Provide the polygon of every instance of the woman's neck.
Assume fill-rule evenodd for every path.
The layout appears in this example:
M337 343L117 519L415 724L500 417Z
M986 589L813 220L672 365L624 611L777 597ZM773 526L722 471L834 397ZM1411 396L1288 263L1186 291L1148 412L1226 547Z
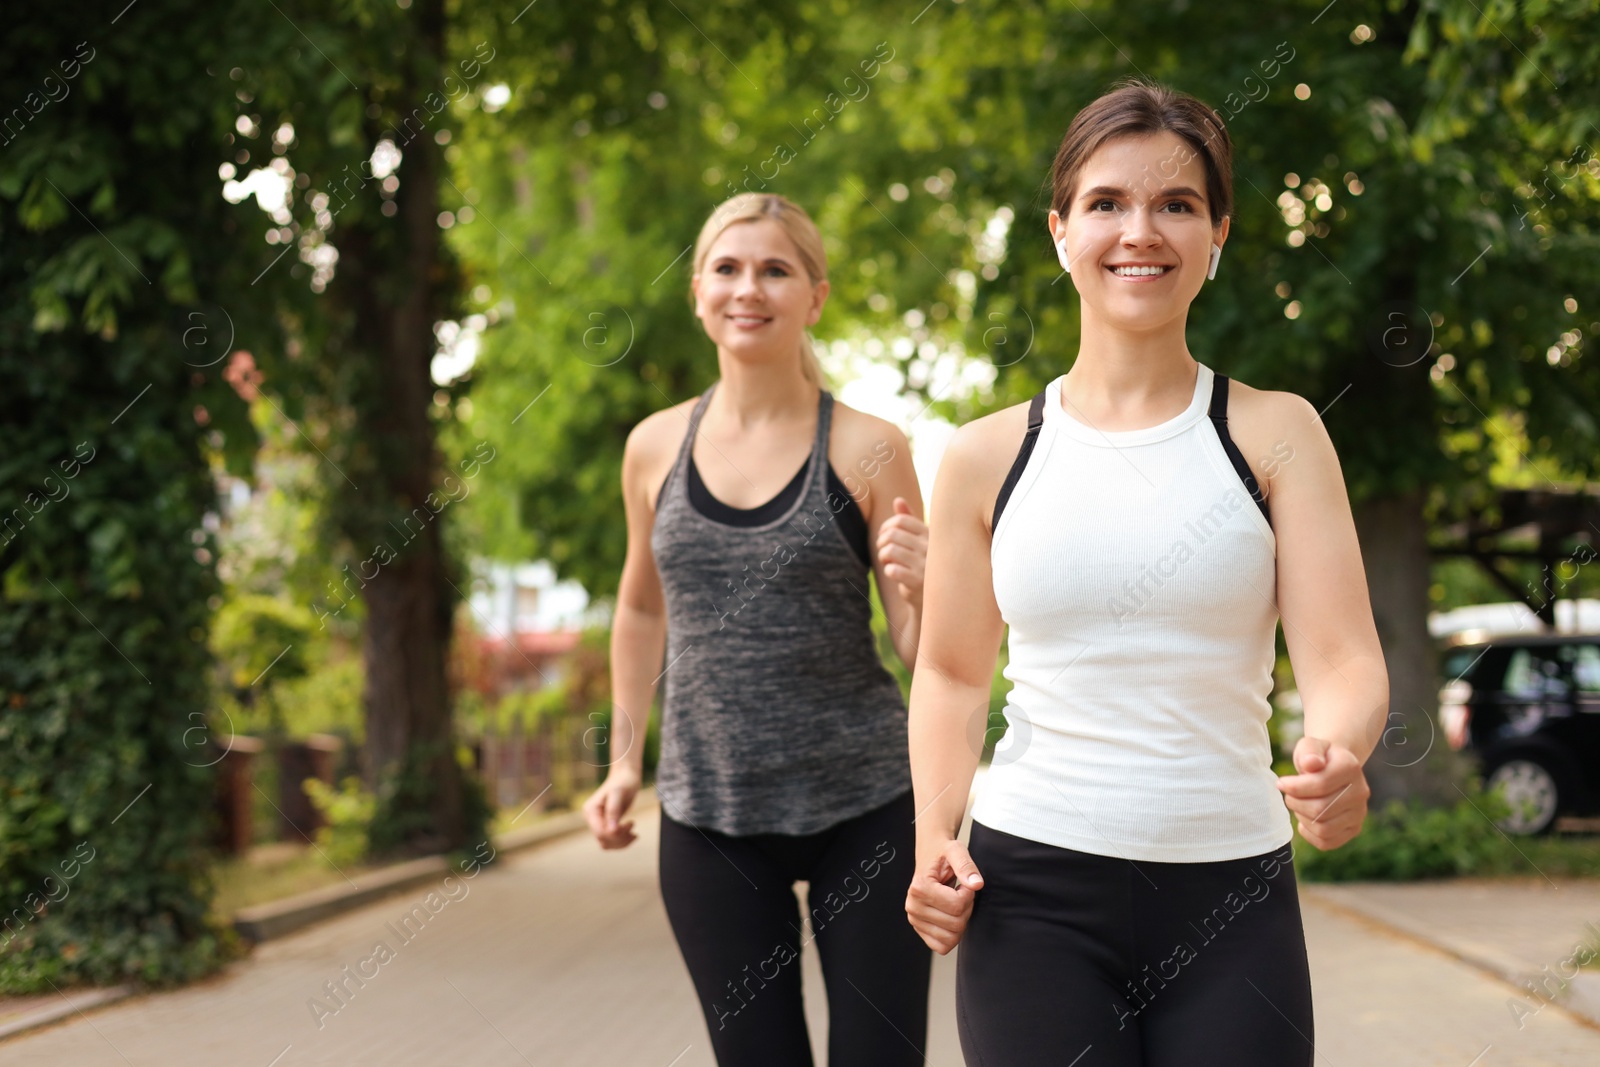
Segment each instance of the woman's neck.
M733 357L719 349L720 382L713 396L712 407L719 410L718 419L742 430L758 425L809 418L816 408L820 389L801 374L799 359L757 363Z
M1193 391L1198 364L1187 348L1184 319L1150 331L1135 333L1098 324L1089 318L1083 324L1078 355L1062 386L1068 401L1091 416L1101 416L1110 421L1146 421L1151 412L1161 412L1180 400L1186 405Z

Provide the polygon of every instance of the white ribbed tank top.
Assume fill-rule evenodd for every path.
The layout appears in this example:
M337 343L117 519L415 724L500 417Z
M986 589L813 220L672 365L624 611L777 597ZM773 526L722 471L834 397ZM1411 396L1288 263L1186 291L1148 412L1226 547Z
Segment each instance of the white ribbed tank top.
M1192 400L1185 412L1159 425L1131 431L1101 432L1067 415L1061 405L1062 376L1047 385L1039 438L993 532L991 555L995 599L1009 630L1007 736L1001 741L973 809L974 821L1017 836L1083 852L1149 862L1206 862L1245 858L1283 847L1292 829L1273 771L1267 726L1276 622L1275 535L1233 467L1207 414L1215 375L1201 363Z

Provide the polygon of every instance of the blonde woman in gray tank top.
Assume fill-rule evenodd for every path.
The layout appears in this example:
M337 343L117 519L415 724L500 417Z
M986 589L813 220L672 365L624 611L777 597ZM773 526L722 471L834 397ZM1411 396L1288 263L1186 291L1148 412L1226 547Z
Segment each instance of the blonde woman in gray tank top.
M916 661L927 537L909 445L899 428L833 401L804 331L819 319L829 289L821 237L804 211L782 197L747 193L720 205L701 231L694 258L695 312L715 346L720 376L702 395L645 418L629 435L622 468L629 539L612 634L613 760L606 780L584 806L589 825L603 849L625 848L636 839L628 811L641 785L642 736L657 684L664 688L658 792L662 806L659 872L666 911L696 991L719 1064L809 1067L813 1062L801 999L800 954L814 940L828 986L830 1067L923 1063L931 954L905 920L901 893L916 858L905 708L898 686L879 660L870 626L869 573L876 580L897 655L908 667ZM793 886L808 882L804 922Z

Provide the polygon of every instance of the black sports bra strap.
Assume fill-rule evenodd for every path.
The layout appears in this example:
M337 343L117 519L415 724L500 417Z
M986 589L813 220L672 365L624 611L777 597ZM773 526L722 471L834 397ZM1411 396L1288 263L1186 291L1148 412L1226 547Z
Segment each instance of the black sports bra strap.
M1233 467L1270 526L1271 518L1265 495L1247 463L1231 437L1227 424L1228 376L1214 373L1211 399L1208 414Z
M1219 374L1214 374L1212 392L1209 405L1208 416L1214 420L1220 419L1225 423L1226 415L1229 378L1225 375Z
M1031 399L1027 429L1017 455L996 500L991 521L991 537L999 521L1003 509L1025 470L1042 426L1046 391L1042 390Z

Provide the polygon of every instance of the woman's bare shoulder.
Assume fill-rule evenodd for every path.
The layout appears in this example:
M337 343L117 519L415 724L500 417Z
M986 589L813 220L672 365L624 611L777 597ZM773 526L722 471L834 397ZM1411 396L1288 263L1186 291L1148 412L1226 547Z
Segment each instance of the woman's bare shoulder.
M964 507L974 506L980 509L985 525L1007 475L1018 454L1027 430L1030 401L1024 401L980 417L960 426L951 438L941 461L938 484L943 490L959 497Z
M661 454L675 455L685 436L694 407L699 398L695 397L651 413L636 425L628 436L628 447L637 451L640 458L645 459Z
M1316 448L1328 438L1316 407L1307 399L1293 392L1255 388L1230 378L1227 418L1230 435L1270 500L1274 478L1300 453Z
M898 426L884 418L859 410L835 399L831 415L830 458L838 470L851 465L864 458L875 456L882 458L886 451L892 454L909 447L906 435Z
M695 397L654 412L639 422L628 435L625 447L623 469L625 485L634 483L650 489L649 500L653 502L685 439L693 409L699 398Z
M981 469L998 468L1003 473L1008 470L1026 433L1031 399L995 411L966 423L958 428L948 447Z

